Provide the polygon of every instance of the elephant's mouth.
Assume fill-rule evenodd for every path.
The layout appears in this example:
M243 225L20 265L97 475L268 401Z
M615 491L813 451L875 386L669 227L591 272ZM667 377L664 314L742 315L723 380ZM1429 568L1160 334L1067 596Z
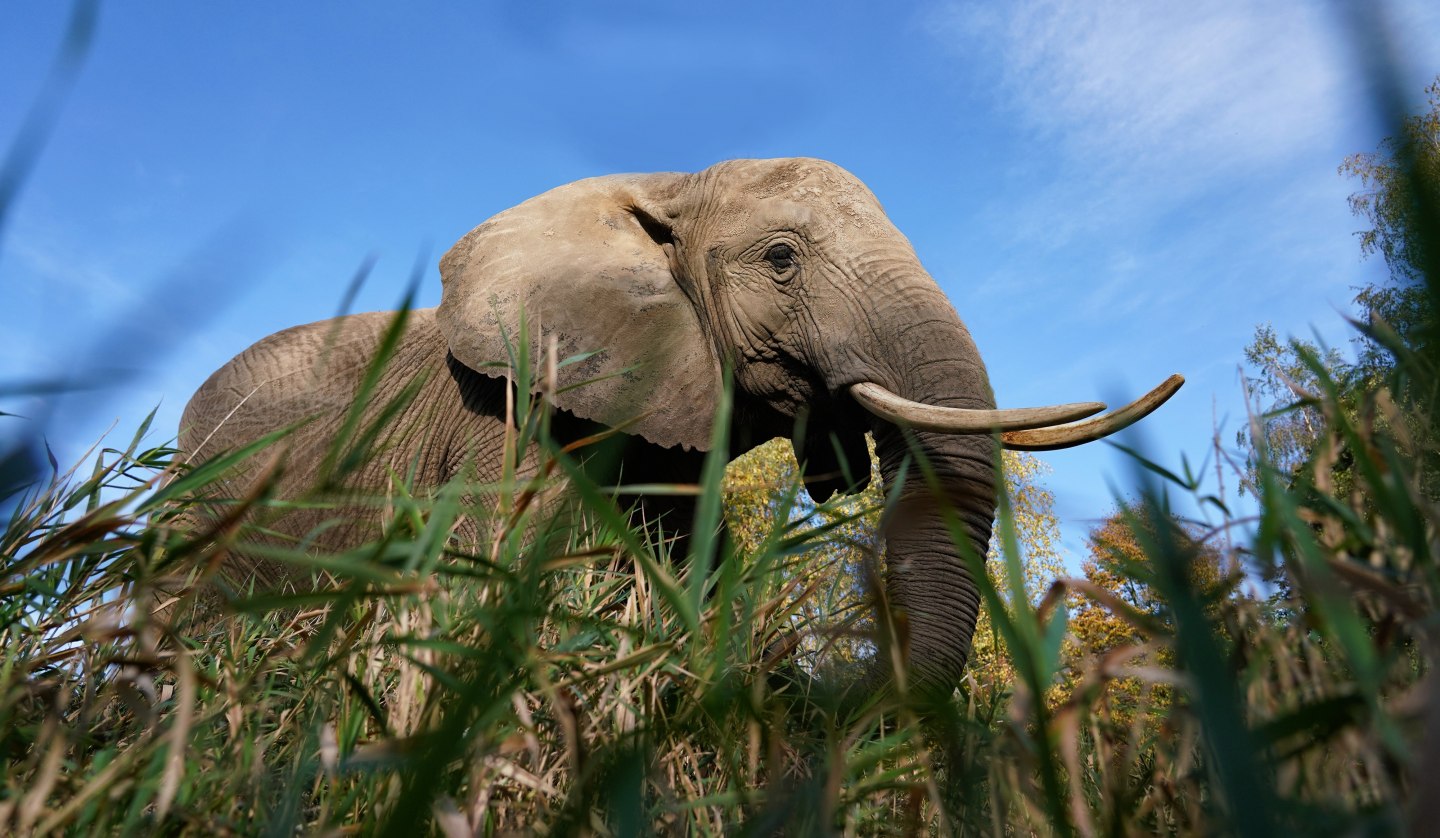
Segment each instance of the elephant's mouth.
M844 388L841 395L815 407L802 431L792 439L797 457L804 465L804 482L812 497L821 503L837 493L850 494L860 491L868 482L871 470L865 434L877 420L918 430L952 434L998 433L1004 449L1028 451L1055 450L1081 445L1115 433L1147 416L1172 396L1184 382L1182 375L1173 375L1145 395L1119 409L1097 416L1107 406L1097 402L1066 404L1033 408L979 410L929 405L908 400L873 382L859 382Z
M871 424L870 417L853 399L846 397L813 408L803 426L803 433L798 431L792 439L797 459L803 463L805 485L813 499L822 503L836 494L853 494L865 488L871 476L871 462L866 436Z

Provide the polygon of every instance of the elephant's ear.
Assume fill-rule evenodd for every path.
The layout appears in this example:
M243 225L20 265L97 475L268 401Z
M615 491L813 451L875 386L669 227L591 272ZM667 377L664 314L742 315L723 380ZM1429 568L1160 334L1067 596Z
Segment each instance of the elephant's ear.
M721 377L718 363L694 306L674 275L669 222L684 174L610 176L579 181L545 193L491 218L461 239L440 261L443 294L436 318L453 355L472 370L499 378L505 376L509 358L503 333L514 344L522 312L527 319L537 371L553 336L559 361L593 351L597 354L557 369L556 405L586 419L619 426L661 445L707 450ZM537 373L537 392L544 381Z

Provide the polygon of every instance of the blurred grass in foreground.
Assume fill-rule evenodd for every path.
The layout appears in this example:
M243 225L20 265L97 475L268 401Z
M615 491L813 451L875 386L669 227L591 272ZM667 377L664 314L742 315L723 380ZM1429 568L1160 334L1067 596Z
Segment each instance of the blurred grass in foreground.
M1198 535L1175 528L1163 496L1201 487L1157 466L1128 519L1144 558L1116 554L1113 571L1157 594L1139 610L1080 580L1059 580L1039 604L1015 595L1018 560L998 563L984 598L1018 678L1000 684L970 676L946 702L922 704L892 691L857 697L844 691L844 666L817 679L793 654L834 633L816 620L843 586L810 583L841 571L805 554L830 534L785 524L798 489L783 485L769 535L747 553L698 537L686 562L628 523L606 489L589 483L575 456L548 443L544 400L519 405L511 461L533 441L547 452L536 477L512 472L499 486L451 485L430 498L412 495L398 476L385 536L361 549L325 556L279 545L269 552L328 578L315 592L220 595L174 581L213 573L218 556L281 505L261 490L224 504L205 528L175 527L208 498L227 461L190 470L174 465L175 451L140 444L99 451L90 470L53 475L21 498L0 539L0 822L17 831L280 834L341 829L409 835L427 823L447 835L544 830L554 834L676 832L1043 833L1399 831L1417 780L1437 593L1435 501L1420 494L1414 430L1434 423L1373 419L1401 409L1382 387L1359 422L1333 407L1335 391L1306 394L1307 406L1327 413L1331 443L1355 455L1366 502L1332 492L1323 463L1292 485L1261 479L1258 536L1232 546L1224 567L1277 563L1286 583L1263 599L1234 570L1219 584L1198 585L1189 565L1235 521ZM1088 602L1130 623L1132 641L1078 665L1061 655L1069 611ZM477 556L455 552L444 536L469 501L487 511L494 542ZM555 480L568 481L568 511L532 501ZM1433 368L1397 353L1399 371L1434 390ZM721 498L723 473L711 468L701 491ZM1015 532L1002 515L999 539L1014 556ZM263 458L285 443L279 437L246 454Z

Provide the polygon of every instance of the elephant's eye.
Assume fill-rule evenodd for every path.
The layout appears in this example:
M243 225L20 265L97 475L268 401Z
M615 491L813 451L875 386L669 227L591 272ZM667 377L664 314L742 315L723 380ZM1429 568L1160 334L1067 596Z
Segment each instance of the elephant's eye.
M794 266L795 252L789 244L778 243L769 247L764 254L765 260L778 272L783 273L788 271Z

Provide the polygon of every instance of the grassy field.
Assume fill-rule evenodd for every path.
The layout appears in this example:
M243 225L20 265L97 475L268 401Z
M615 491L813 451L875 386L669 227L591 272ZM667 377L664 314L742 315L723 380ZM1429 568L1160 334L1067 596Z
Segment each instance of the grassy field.
M854 573L816 560L833 531L786 524L797 488L778 484L766 536L750 550L698 537L683 558L631 528L605 488L589 484L568 453L549 445L542 403L520 412L512 456L534 441L549 453L540 477L410 496L398 480L382 540L338 555L276 545L270 555L329 580L312 592L254 594L181 583L208 577L222 551L292 503L327 503L325 492L281 502L261 491L220 503L206 490L234 463L284 448L280 437L193 470L175 465L173 450L131 445L97 451L85 469L51 475L17 496L0 545L0 821L17 833L165 833L612 834L680 833L1127 834L1138 832L1399 832L1435 753L1422 735L1435 619L1437 504L1422 492L1416 449L1433 451L1433 416L1379 388L1360 412L1340 407L1338 390L1301 396L1330 428L1322 456L1295 481L1260 464L1259 521L1225 521L1205 533L1175 529L1165 499L1202 487L1137 457L1137 503L1126 512L1144 556L1115 554L1111 570L1154 595L1139 607L1083 580L1058 580L1039 604L1016 594L1021 565L1015 530L1001 514L1001 556L983 593L1014 678L1001 683L972 676L941 700L849 687L868 661L816 663L844 631L845 599L866 587ZM1127 623L1131 641L1078 661L1061 655L1069 615L1088 601ZM468 497L491 509L492 542L476 555L456 552L445 537ZM723 470L709 470L696 532L712 532L722 513ZM1190 565L1222 543L1230 576L1200 586ZM1401 352L1397 374L1433 393L1431 360ZM1342 497L1327 482L1333 456L1352 457L1355 484ZM532 502L550 482L564 479L570 508ZM893 660L880 632L876 660Z

